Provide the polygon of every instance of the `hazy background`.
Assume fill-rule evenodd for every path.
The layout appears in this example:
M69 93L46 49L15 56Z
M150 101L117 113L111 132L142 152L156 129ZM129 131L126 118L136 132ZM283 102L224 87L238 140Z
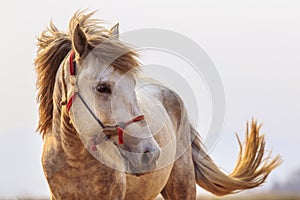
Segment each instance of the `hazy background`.
M169 29L184 34L202 46L214 62L223 80L226 96L226 118L220 139L211 153L215 161L226 171L230 172L237 158L238 148L234 133L238 132L243 136L246 121L253 116L264 122L263 131L266 135L268 149L273 149L274 154L280 153L285 161L277 170L273 172L265 185L259 190L266 190L274 187L281 188L285 185L293 185L300 180L299 170L300 164L299 154L300 150L300 87L300 55L300 2L296 0L262 0L240 1L236 0L218 1L214 0L204 1L176 1L172 0L132 1L62 1L58 0L44 1L31 0L23 1L9 0L1 3L1 26L0 49L1 55L0 92L1 96L0 117L0 197L13 198L17 196L48 196L48 189L43 174L40 162L42 143L41 137L35 131L38 116L37 111L35 83L35 75L33 63L36 53L36 37L49 23L51 18L60 29L66 30L69 19L76 10L87 8L91 10L98 10L96 17L107 20L113 23L119 22L121 32L148 27ZM202 127L208 127L206 120ZM201 112L202 119L207 113Z

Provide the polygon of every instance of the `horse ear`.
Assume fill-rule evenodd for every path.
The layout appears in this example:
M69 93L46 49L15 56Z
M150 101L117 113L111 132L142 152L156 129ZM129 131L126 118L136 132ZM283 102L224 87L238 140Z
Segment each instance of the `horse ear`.
M86 36L82 29L81 29L79 24L78 23L74 31L73 36L73 45L75 49L75 50L79 55L81 57L85 56L87 54L88 48L88 41Z
M110 34L114 37L118 39L119 37L119 23L115 24L110 30Z

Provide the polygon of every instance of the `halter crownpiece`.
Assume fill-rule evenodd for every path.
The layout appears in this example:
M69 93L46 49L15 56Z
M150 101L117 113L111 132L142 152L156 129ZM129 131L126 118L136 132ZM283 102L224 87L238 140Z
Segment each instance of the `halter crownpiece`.
M75 84L76 86L76 62L74 60L75 56L75 52L73 51L71 51L69 59L69 64L70 80L71 84L73 85ZM67 103L67 111L69 112L70 109L72 105L75 100L76 96L78 92L79 91L74 91L73 95L70 98Z
M67 112L69 112L72 105L76 98L77 97L78 97L87 109L92 116L102 128L103 130L107 129L112 130L116 130L118 134L118 140L119 144L123 144L124 143L123 136L124 129L129 125L133 123L135 123L144 120L144 115L141 115L134 118L126 122L121 122L115 126L105 126L95 114L88 105L84 99L81 95L78 90L76 79L76 63L74 59L75 59L75 52L72 50L70 54L69 61L70 82L73 87L74 85L74 92L71 96L67 103L66 108L67 106ZM99 139L91 139L90 142L90 150L94 151L98 150L97 149L96 145L100 143ZM108 138L107 136L104 137Z
M71 51L69 61L69 66L70 74L72 75L76 75L76 62L74 61L75 57L75 51Z

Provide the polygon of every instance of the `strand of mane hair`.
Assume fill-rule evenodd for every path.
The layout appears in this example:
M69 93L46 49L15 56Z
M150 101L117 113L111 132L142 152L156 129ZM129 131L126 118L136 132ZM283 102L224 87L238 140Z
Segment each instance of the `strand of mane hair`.
M43 31L37 39L38 41L38 47L37 56L34 63L37 76L36 86L38 91L37 100L39 104L39 120L37 130L39 132L44 136L44 135L51 126L52 125L53 101L53 93L56 76L57 71L61 63L72 47L72 43L67 34L64 33L58 30L52 22L51 22L49 27Z

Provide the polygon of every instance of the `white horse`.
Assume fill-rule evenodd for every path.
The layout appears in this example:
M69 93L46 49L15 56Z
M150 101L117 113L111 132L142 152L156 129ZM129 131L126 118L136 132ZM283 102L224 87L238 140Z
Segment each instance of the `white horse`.
M263 183L271 171L280 164L280 158L276 157L272 160L263 160L265 142L263 136L259 135L259 127L254 120L249 128L247 127L246 141L240 150L240 156L233 172L229 175L224 174L214 163L202 146L199 135L190 124L182 100L176 93L165 87L147 80L138 72L139 64L137 60L137 53L118 39L118 26L114 26L111 30L105 30L98 21L90 18L93 13L87 14L78 11L70 21L69 32L65 33L58 30L53 24L40 35L38 44L39 48L36 60L37 81L40 121L37 129L43 134L44 144L42 160L44 172L50 188L52 199L153 199L161 193L165 199L196 199L196 183L213 194L224 195L255 187ZM137 84L144 85L137 89Z

